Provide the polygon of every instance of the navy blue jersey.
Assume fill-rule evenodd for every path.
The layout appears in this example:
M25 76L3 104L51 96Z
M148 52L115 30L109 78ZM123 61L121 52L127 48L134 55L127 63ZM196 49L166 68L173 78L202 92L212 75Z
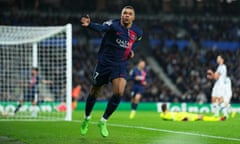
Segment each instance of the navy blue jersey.
M142 30L138 28L134 23L131 28L126 28L122 26L119 19L115 19L117 20L110 20L101 24L94 23L92 22L89 24L89 28L100 32L105 32L102 40L100 48L98 54L98 63L102 64L103 65L112 66L127 65L127 61L129 56L130 51L135 49L138 42L141 40L142 36Z
M147 73L145 69L144 70L140 70L136 67L134 67L130 72L130 76L133 81L134 81L133 85L144 86L144 84L146 81L146 79ZM140 79L141 80L136 80L136 77L139 77Z
M39 93L38 86L40 82L40 77L39 76L36 76L32 77L29 83L29 87L28 91L29 89L29 94L31 95L38 94Z
M134 67L130 72L130 77L133 81L133 84L131 90L131 96L135 97L136 94L140 94L142 95L144 91L144 87L146 83L146 78L147 74L146 70L139 70L138 67ZM138 80L135 78L138 77Z

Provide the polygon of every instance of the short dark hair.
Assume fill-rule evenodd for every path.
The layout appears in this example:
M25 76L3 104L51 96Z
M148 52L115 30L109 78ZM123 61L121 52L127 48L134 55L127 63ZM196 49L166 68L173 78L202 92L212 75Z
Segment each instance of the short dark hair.
M222 58L223 60L224 58L225 57L221 54L217 55Z
M32 70L38 71L38 68L36 67L32 67Z
M131 10L135 11L134 7L130 5L127 5L122 8L123 9L133 9Z
M164 102L161 106L162 112L165 112L167 109L167 104L165 103Z

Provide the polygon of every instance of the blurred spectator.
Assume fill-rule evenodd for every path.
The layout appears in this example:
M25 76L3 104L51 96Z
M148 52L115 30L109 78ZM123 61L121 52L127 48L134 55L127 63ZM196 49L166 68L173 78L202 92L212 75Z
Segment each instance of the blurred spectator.
M91 77L96 61L95 56L99 45L98 40L102 35L98 33L90 33L86 30L80 28L79 15L87 13L100 11L105 12L108 10L113 14L117 8L127 4L133 4L136 8L139 14L145 14L135 21L144 29L145 38L151 47L152 54L162 67L169 77L184 94L180 96L175 95L158 77L158 74L155 74L149 67L149 75L151 82L147 87L143 95L142 101L161 101L184 102L182 101L204 103L210 100L210 92L212 82L206 79L206 70L210 67L214 67L216 54L220 52L217 48L211 47L206 47L203 43L204 41L225 42L240 42L240 23L239 18L224 15L234 15L238 14L240 9L236 7L240 1L233 1L231 4L226 1L210 1L176 0L165 1L153 0L149 1L135 0L127 0L110 2L105 0L82 1L74 0L70 3L62 0L55 0L50 2L37 0L32 1L26 0L2 0L0 3L0 25L14 25L37 26L62 25L69 23L73 23L73 37L77 42L73 44L73 54L72 58L73 68L72 72L73 78L73 85L81 84L81 91L79 100L85 100L91 83ZM234 50L228 49L223 52L226 54L226 63L229 68L229 76L231 77L233 85L233 93L232 102L240 102L240 58L237 56L240 55L240 47ZM130 96L130 89L127 85L125 97L122 99L129 102ZM53 91L56 95L61 94L64 88L53 87ZM101 15L95 14L96 21L103 22L105 15ZM110 97L110 85L103 91L103 95ZM145 59L146 56L144 52L137 57ZM100 9L96 3L98 2L104 2ZM164 15L152 17L152 14L157 14L159 13ZM129 69L131 69L135 61L131 61ZM57 68L55 74L61 74ZM2 93L5 85L1 84ZM106 100L102 96L98 100ZM174 12L177 15L167 15ZM5 68L0 68L3 73ZM203 13L203 17L197 15ZM181 41L182 46L177 43ZM166 16L162 12L168 13Z
M81 85L77 84L74 88L73 86L72 93L72 110L74 110L77 106L78 99L80 99L81 89Z

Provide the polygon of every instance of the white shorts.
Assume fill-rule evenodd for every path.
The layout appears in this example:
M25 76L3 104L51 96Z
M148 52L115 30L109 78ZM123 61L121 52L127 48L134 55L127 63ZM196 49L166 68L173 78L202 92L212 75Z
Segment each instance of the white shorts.
M224 96L225 94L225 87L221 85L215 84L214 83L214 87L213 85L211 96L214 97L212 96L219 98Z

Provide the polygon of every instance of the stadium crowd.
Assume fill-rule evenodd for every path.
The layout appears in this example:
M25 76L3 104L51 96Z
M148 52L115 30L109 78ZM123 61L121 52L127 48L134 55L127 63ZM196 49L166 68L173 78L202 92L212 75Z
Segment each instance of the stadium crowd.
M82 1L76 0L71 0L71 3L65 0L1 0L0 3L1 7L0 11L19 10L27 10L42 11L55 12L53 11L62 12L105 12L116 13L116 9L121 9L122 6L130 4L134 6L137 13L144 14L154 14L164 12L170 13L193 14L200 14L207 13L220 15L225 14L233 15L237 16L239 12L238 5L240 1L234 0L210 0L212 1L204 0L160 0L162 1L156 0L147 1L137 0L118 0L114 1L100 0L80 0Z
M210 99L210 91L212 86L212 82L206 79L206 73L207 69L211 68L216 69L216 58L218 54L223 55L228 68L228 75L231 77L233 85L233 95L232 102L239 102L239 69L239 65L238 63L240 60L237 56L240 52L238 44L236 49L229 43L233 42L237 43L240 39L240 25L239 20L228 19L208 20L200 20L194 19L192 20L174 21L162 22L158 22L150 27L150 33L149 40L158 40L158 44L157 42L151 44L153 54L168 75L174 82L177 86L183 93L183 95L179 97L179 101L206 102ZM212 47L206 47L202 42L207 40L210 40L216 43L218 42L225 41L229 42L227 46L224 49L220 50L216 46L212 45ZM181 45L178 40L188 40L188 45ZM170 39L174 41L172 44L168 45L166 41Z
M147 46L151 47L150 51L169 77L176 85L183 95L175 95L154 72L148 66L148 80L149 84L146 88L142 101L156 101L191 102L205 103L210 101L210 93L213 82L206 79L206 70L209 68L215 68L215 60L218 53L222 52L215 48L204 47L201 42L208 40L220 42L222 41L235 42L240 41L240 24L239 19L216 16L208 16L205 18L194 16L188 17L186 16L170 19L166 16L153 19L145 18L139 18L136 22L144 29L145 39L149 40ZM52 6L44 13L33 12L30 15L27 11L19 13L17 9L38 10L40 11L45 9L44 4L39 5L37 0L28 5L22 1L16 4L14 0L12 0L13 3L5 3L6 7L11 6L12 11L0 13L0 25L20 25L31 26L62 25L69 23L73 23L73 38L76 40L73 43L73 86L80 84L82 87L80 100L85 100L90 86L90 81L96 61L96 55L98 46L95 41L102 36L100 33L90 33L86 30L81 28L78 15L52 14L57 10L61 9L61 5L47 4ZM226 63L228 67L228 72L233 84L233 102L240 102L240 71L239 67L240 59L237 55L240 55L239 47L235 50L228 49L223 52L226 59ZM156 7L150 10L146 7L142 8L144 5L139 3L139 1L135 1L137 6L137 11L147 8L149 13L157 11ZM131 81L127 87L125 96L123 100L129 101ZM114 11L111 5L121 5L130 1L124 1L120 4L116 3L106 4L105 9L110 8L109 11ZM154 0L150 2L153 5L161 5L166 12L168 11L165 5ZM110 84L103 92L103 96L111 96L110 89ZM188 41L188 45L180 46L175 42L179 40L184 40ZM146 59L146 54L137 52L137 58ZM82 7L90 4L85 1L78 1ZM129 69L131 69L136 63L137 60L130 63ZM173 45L167 45L166 40L173 40ZM104 20L96 17L94 21L100 21ZM97 8L89 6L89 10L93 10ZM240 9L229 9L229 12ZM77 8L73 8L73 12L77 12ZM106 100L102 96L98 100ZM195 4L188 9L194 9ZM223 12L219 8L217 12ZM188 11L182 11L183 14ZM151 43L154 41L158 43Z
M97 49L99 48L94 47L90 44L86 45L79 45L75 47L73 47L73 83L74 85L78 84L82 85L81 96L80 100L85 100L87 95L87 91L89 90L92 76L92 72L96 63L96 59ZM165 87L163 83L158 77L151 69L150 67L147 67L148 75L147 79L148 83L145 94L143 97L143 101L158 101L158 95L157 95L160 91L161 87ZM106 100L106 97L110 97L112 95L111 86L112 85L107 85L107 88L103 90L103 92L102 97L99 97L98 100ZM137 58L129 63L129 70L134 67L137 63L138 58L139 59L145 59L146 57L142 54L137 54L136 56ZM127 86L126 91L126 92L123 99L125 101L130 101L130 96L131 82L130 80ZM167 87L164 88L167 89Z

